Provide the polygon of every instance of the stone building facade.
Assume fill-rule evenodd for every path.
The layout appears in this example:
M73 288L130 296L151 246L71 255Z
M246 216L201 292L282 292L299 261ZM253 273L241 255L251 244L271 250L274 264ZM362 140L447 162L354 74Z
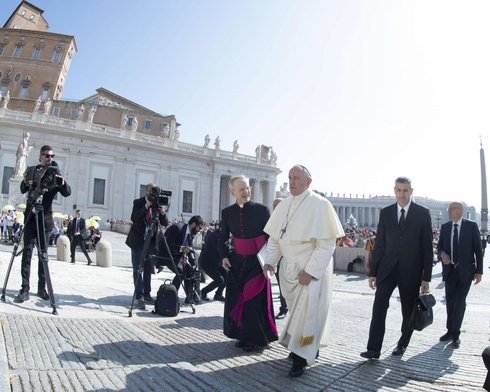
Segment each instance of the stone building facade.
M46 32L49 26L42 16L44 11L23 0L0 31L0 145L0 174L2 178L2 205L24 202L17 189L22 176L14 176L17 147L26 133L30 134L29 145L32 149L27 159L28 166L37 164L40 146L47 144L52 146L63 175L72 188L72 196L55 200L53 206L56 211L73 215L76 209L82 209L84 216L97 215L104 219L129 219L134 199L140 197L146 184L152 182L172 193L169 209L169 219L188 219L198 213L206 220L220 219L220 211L233 202L228 189L228 181L232 176L242 174L251 178L252 199L271 206L275 193L276 179L280 171L270 147L258 146L255 156L238 153L238 141L231 152L222 148L218 136L211 145L209 135L204 135L202 144L186 143L180 140L179 124L174 115L162 115L103 88L97 89L95 94L82 100L63 100L61 96L72 59L77 50L74 36Z

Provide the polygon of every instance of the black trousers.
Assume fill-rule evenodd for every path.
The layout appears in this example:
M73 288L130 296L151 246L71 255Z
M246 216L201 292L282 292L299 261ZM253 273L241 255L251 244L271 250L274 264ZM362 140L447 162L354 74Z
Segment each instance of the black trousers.
M282 294L280 286L280 277L279 272L280 274L280 267L281 263L280 260L277 266L276 277L279 289L280 301L280 310L279 308L280 313L287 313L288 311L287 303L286 302Z
M31 225L26 225L23 236L24 244L21 265L22 289L29 291L30 287L30 273L31 261L34 247L36 246L37 240L37 232L35 224ZM46 283L44 266L41 256L38 259L38 291L44 289ZM44 248L46 252L46 258L47 256L47 245L51 231L47 231L40 235L40 242L45 241L39 245L40 252Z
M212 282L202 289L203 297L212 291L217 288L215 295L221 296L226 286L226 271L217 263L202 263L201 267L206 274L213 280Z
M485 349L482 354L482 358L485 366L487 370L487 373L485 381L483 387L486 391L490 391L490 346L486 348Z
M153 262L152 258L145 254L145 258L143 262L143 266L142 277L139 272L139 267L141 262L141 258L143 253L143 246L142 246L131 250L131 255L133 271L133 281L135 286L136 298L146 297L151 295L151 277L153 269Z
M90 256L88 254L85 245L84 241L81 235L78 235L71 237L70 251L71 253L71 261L75 263L75 251L77 246L80 246L81 249L87 259L88 262L91 262Z
M399 345L407 347L410 341L413 331L409 326L409 322L412 313L415 300L419 295L420 285L415 286L408 289L401 284L402 279L399 272L398 266L395 266L393 270L387 278L379 284L377 284L370 328L367 349L379 352L381 351L383 341L386 327L385 327L387 311L389 307L390 298L395 288L398 287L400 297L402 316L401 336L398 342Z
M457 269L452 265L448 276L445 281L446 308L447 314L447 320L446 325L448 332L452 333L454 338L458 338L460 334L460 331L466 308L466 298L470 289L472 281L464 282L461 281Z

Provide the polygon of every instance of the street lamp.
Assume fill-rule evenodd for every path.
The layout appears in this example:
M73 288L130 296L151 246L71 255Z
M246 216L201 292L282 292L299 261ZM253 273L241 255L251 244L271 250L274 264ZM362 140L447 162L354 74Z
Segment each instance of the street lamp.
M440 211L439 210L436 217L437 223L437 229L440 229L440 221L442 217L442 212Z

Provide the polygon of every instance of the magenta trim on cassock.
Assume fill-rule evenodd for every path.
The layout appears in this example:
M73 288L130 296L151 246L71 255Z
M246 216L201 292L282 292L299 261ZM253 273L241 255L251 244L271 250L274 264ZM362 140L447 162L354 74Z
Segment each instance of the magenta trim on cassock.
M246 302L258 295L263 288L265 283L267 286L267 305L269 326L271 330L277 335L277 329L273 319L271 315L271 289L270 282L265 278L263 274L259 274L246 283L244 287L243 292L241 293L235 306L229 314L232 319L236 322L240 328L242 324L242 319L243 309Z
M234 238L232 240L235 253L246 256L249 255L253 255L258 253L266 242L266 238L265 235L261 235L261 236L253 238L246 239L238 238Z

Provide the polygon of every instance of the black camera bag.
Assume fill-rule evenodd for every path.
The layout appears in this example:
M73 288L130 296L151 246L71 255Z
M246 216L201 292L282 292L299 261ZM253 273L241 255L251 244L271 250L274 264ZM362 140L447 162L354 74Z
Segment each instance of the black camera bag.
M155 302L155 309L151 312L161 315L161 316L174 317L178 315L180 311L180 304L177 290L175 286L172 284L163 283L159 288Z

